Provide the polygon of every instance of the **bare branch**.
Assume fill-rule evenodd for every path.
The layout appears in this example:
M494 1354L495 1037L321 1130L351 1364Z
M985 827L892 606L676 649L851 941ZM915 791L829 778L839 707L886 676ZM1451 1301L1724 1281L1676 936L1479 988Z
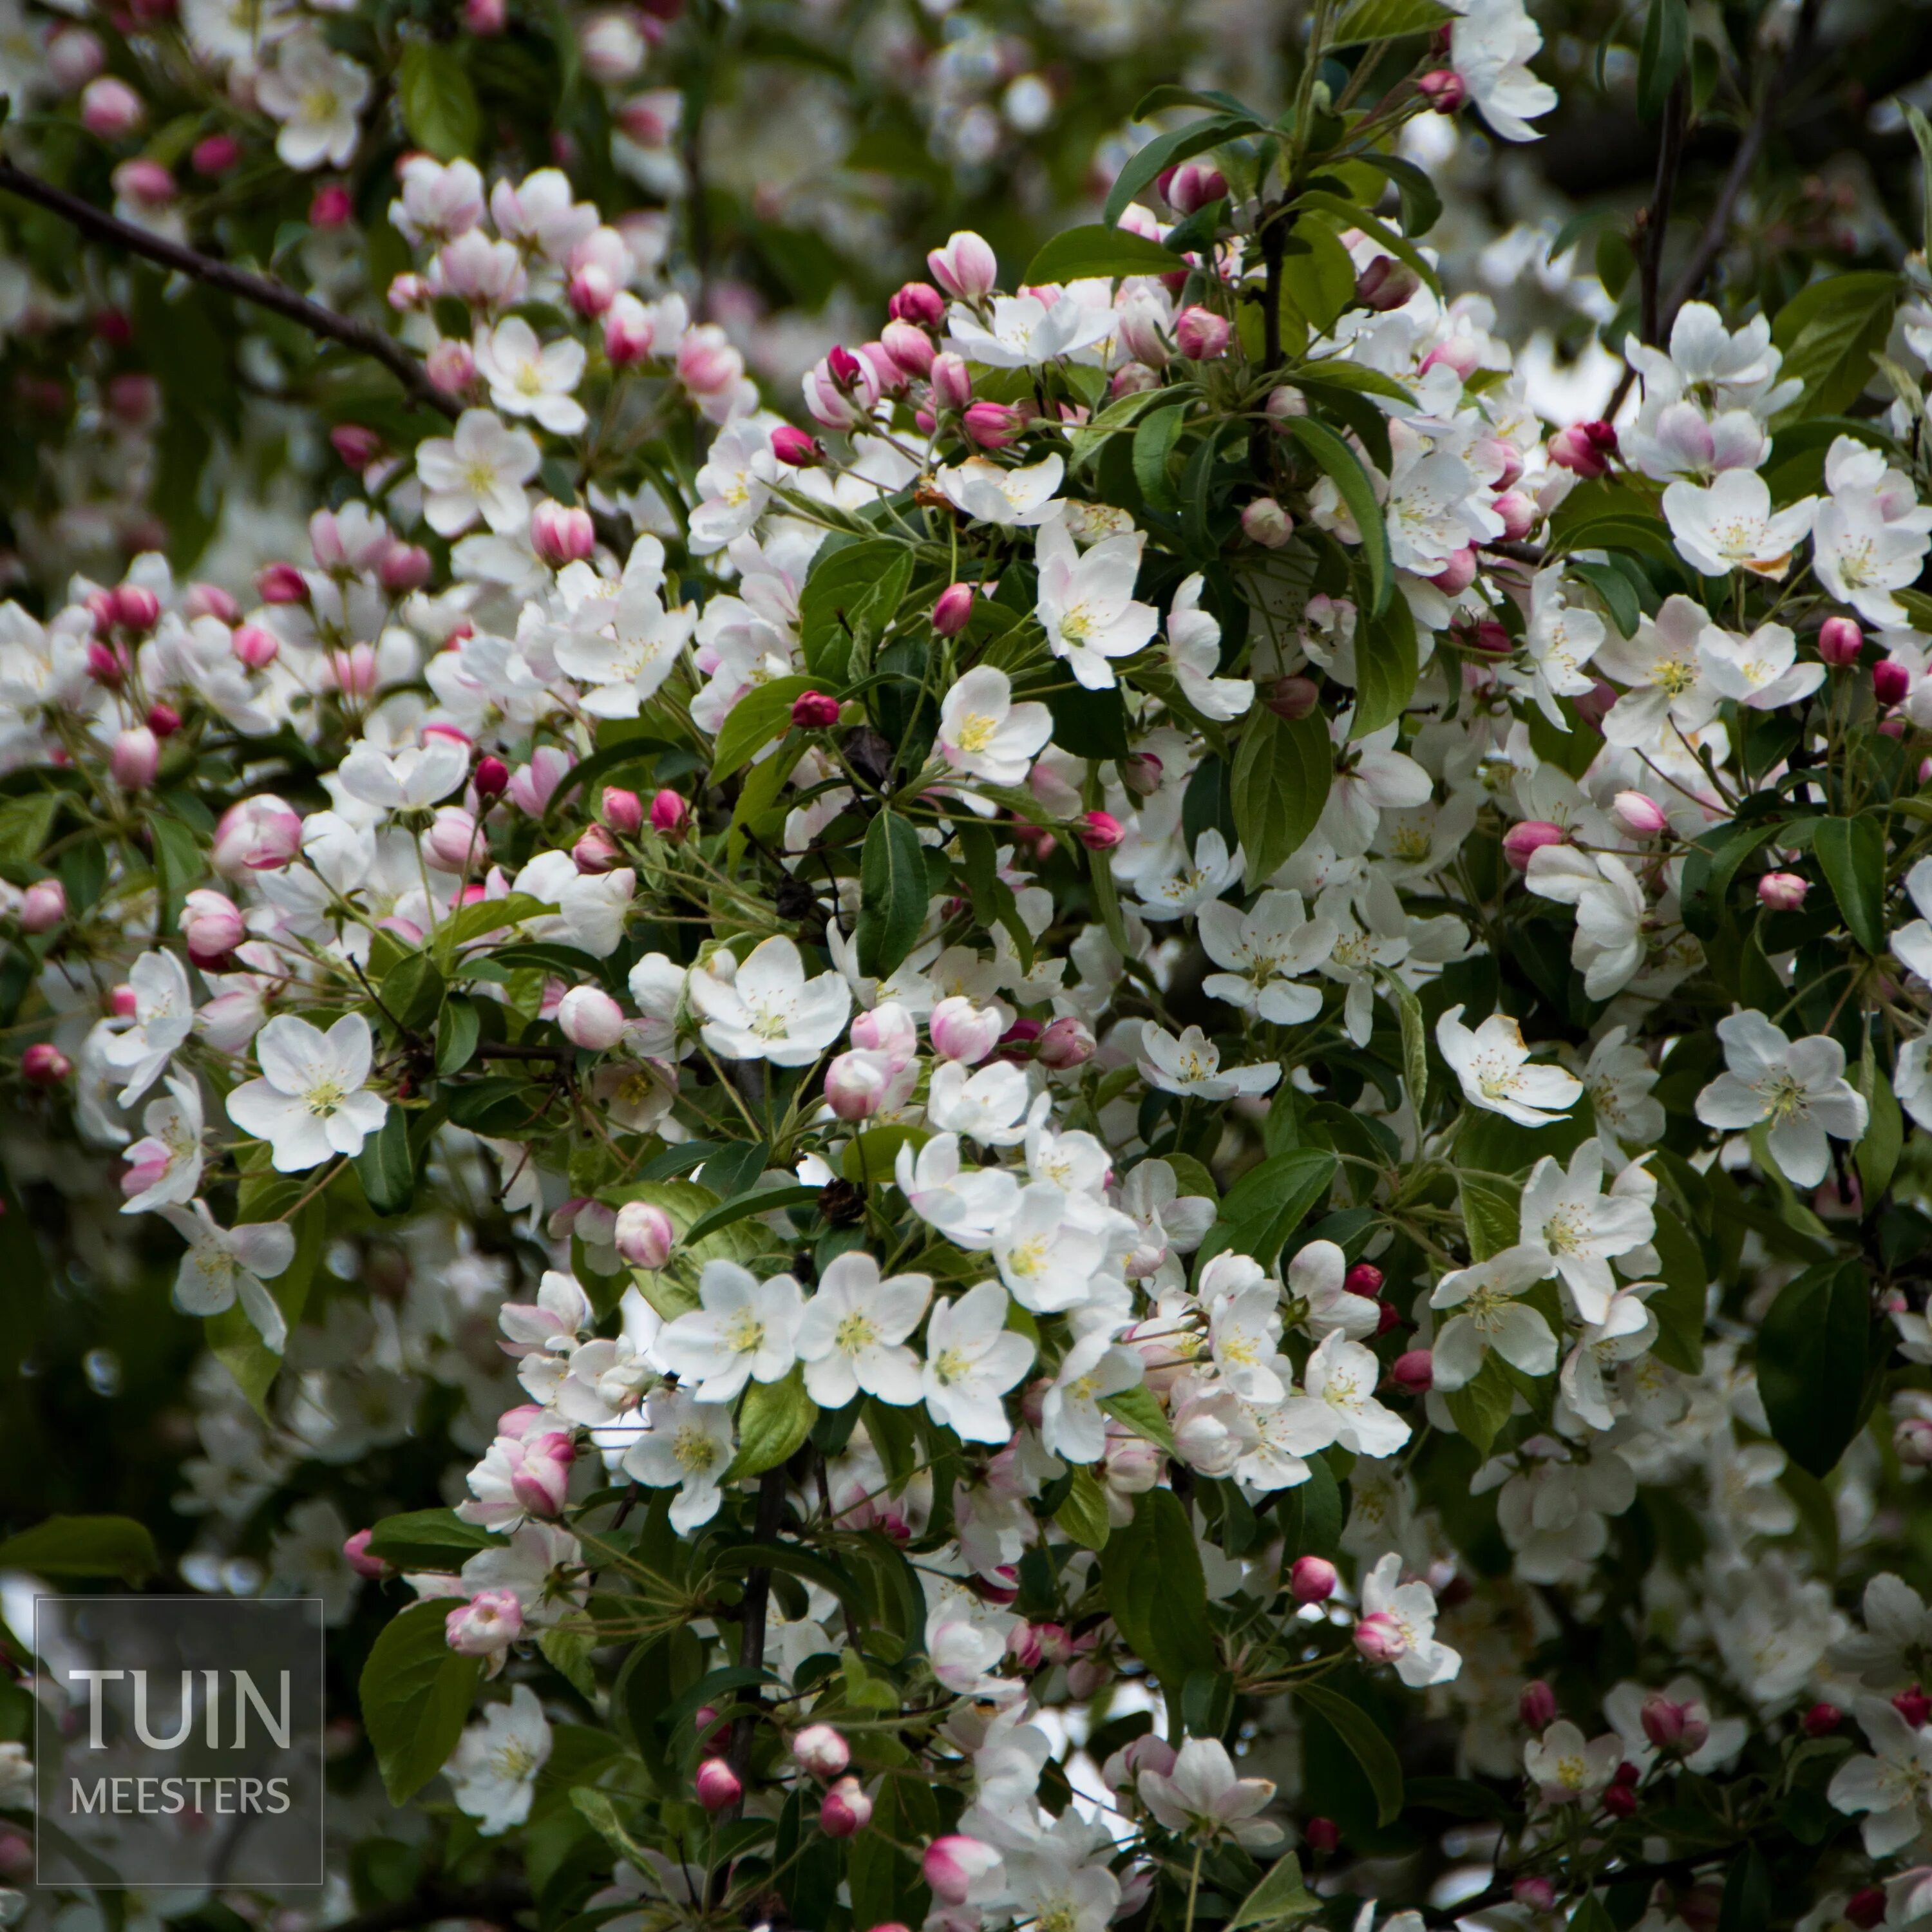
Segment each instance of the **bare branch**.
M422 364L395 339L369 323L344 316L272 280L154 235L0 159L0 188L46 209L93 238L109 243L289 320L316 336L337 342L379 362L394 374L412 400L453 421L460 412L460 402L434 384Z

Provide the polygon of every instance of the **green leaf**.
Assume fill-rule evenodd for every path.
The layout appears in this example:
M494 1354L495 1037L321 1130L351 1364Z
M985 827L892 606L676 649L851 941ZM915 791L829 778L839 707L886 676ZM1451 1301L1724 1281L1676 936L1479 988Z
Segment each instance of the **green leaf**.
M1292 1852L1283 1855L1246 1897L1224 1930L1228 1932L1267 1932L1267 1928L1295 1924L1320 1912L1322 1901L1305 1886L1298 1857Z
M481 128L481 116L476 93L458 54L458 41L411 40L404 49L396 89L406 128L414 142L445 164L475 152Z
M474 1000L458 994L445 1000L436 1028L436 1064L439 1076L446 1078L459 1072L469 1064L481 1039L480 1012Z
M1358 275L1354 262L1330 222L1312 215L1297 222L1285 245L1282 283L1286 298L1316 332L1325 334L1353 300Z
M1569 1932L1618 1932L1618 1927L1599 1894L1593 1892L1584 1900L1569 1919Z
M1291 436L1334 482L1343 502L1360 534L1369 575L1372 610L1379 612L1387 606L1393 579L1386 528L1369 476L1353 451L1334 430L1310 416L1289 418L1286 425Z
M440 1006L445 989L444 980L435 962L426 952L413 951L406 954L382 976L380 988L382 1006L400 1027L407 1032L425 1025L434 1018Z
M1249 114L1219 114L1150 140L1132 154L1120 170L1108 196L1103 211L1103 221L1114 225L1130 203L1167 169L1208 149L1248 134L1263 131L1262 124Z
M1054 1515L1054 1523L1078 1546L1091 1550L1102 1550L1108 1540L1111 1528L1106 1492L1090 1470L1083 1467L1075 1468L1068 1492Z
M1657 1250L1664 1288L1649 1298L1647 1305L1659 1324L1654 1352L1660 1360L1686 1374L1697 1375L1702 1370L1707 1293L1711 1275L1700 1247L1675 1214L1660 1208L1656 1212L1653 1244Z
M1136 480L1147 501L1156 509L1173 512L1179 508L1168 468L1169 458L1187 415L1184 406L1162 408L1144 418L1135 431L1132 448L1132 464Z
M862 849L860 869L861 902L855 934L860 972L868 976L888 977L907 958L917 943L930 902L922 848L912 821L886 808L878 812L868 828Z
M1277 1493L1275 1507L1282 1526L1284 1562L1289 1562L1302 1555L1316 1555L1333 1560L1337 1553L1346 1516L1339 1484L1328 1460L1318 1452L1305 1459L1310 1474L1306 1481Z
M798 698L816 688L814 679L800 674L773 679L747 693L732 709L721 725L716 742L712 774L713 783L726 778L748 761L766 744L790 728L792 706Z
M1325 1684L1305 1683L1295 1685L1294 1696L1327 1722L1341 1738L1367 1777L1376 1801L1378 1823L1386 1826L1400 1814L1403 1802L1403 1781L1400 1761L1394 1746L1367 1712L1348 1697Z
M1419 1121L1423 1117L1429 1086L1426 1024L1420 1004L1414 992L1394 973L1383 975L1384 988L1396 1005L1402 1043L1404 1080L1412 1107Z
M453 1572L483 1549L500 1546L497 1540L481 1526L465 1521L449 1508L438 1508L409 1512L382 1518L372 1529L369 1547L370 1552L399 1569Z
M1626 639L1634 635L1643 614L1634 586L1622 572L1610 564L1575 562L1570 566L1570 572L1588 582L1601 597L1620 634Z
M1708 940L1718 937L1730 886L1743 860L1780 830L1781 821L1766 818L1744 824L1729 823L1707 829L1692 842L1686 854L1681 892L1682 915L1684 926L1694 936Z
M164 895L160 926L166 932L176 932L186 894L200 879L206 868L203 852L192 828L179 819L156 812L146 818L152 842L157 876Z
M140 1522L128 1517L111 1515L80 1516L56 1515L0 1542L0 1568L33 1571L55 1577L115 1577L131 1585L138 1584L160 1568L159 1559L150 1532Z
M801 1184L748 1191L708 1210L691 1224L682 1238L684 1243L694 1244L737 1222L770 1212L817 1204L821 1192L820 1187Z
M1357 158L1363 165L1383 172L1395 185L1401 199L1403 227L1412 238L1424 236L1441 217L1443 206L1439 192L1426 172L1414 163L1396 156L1371 152ZM1562 253L1561 248L1552 248L1551 260Z
M1436 0L1354 0L1342 9L1324 41L1322 51L1432 32L1456 19L1455 13Z
M1136 1433L1172 1454L1176 1444L1168 1419L1154 1392L1142 1384L1100 1399L1099 1405L1102 1411Z
M1355 710L1350 730L1351 740L1359 740L1398 720L1414 697L1418 673L1416 625L1406 598L1395 598L1380 614L1365 616L1358 631L1356 658L1358 681Z
M1932 125L1921 110L1910 102L1902 102L1904 115L1920 154L1922 169L1922 248L1932 256Z
M1876 820L1862 816L1853 818L1828 818L1817 823L1813 848L1838 904L1846 928L1864 952L1875 956L1883 954L1888 944L1884 914L1886 842L1882 831Z
M1516 1393L1499 1358L1492 1354L1486 1358L1478 1374L1462 1389L1447 1392L1443 1397L1457 1431L1472 1444L1479 1460L1487 1460L1496 1437L1513 1411Z
M1725 1876L1716 1932L1757 1932L1772 1922L1774 1906L1772 1876L1766 1858L1754 1844L1746 1844L1732 1858Z
M1636 101L1640 119L1654 122L1664 113L1670 94L1684 70L1690 45L1690 21L1685 0L1650 0L1639 57Z
M814 676L841 682L850 674L856 650L862 658L895 618L910 579L914 556L905 544L892 538L868 538L819 554L800 598L800 647L805 663Z
M569 1791L570 1803L618 1858L629 1860L638 1870L650 1869L651 1854L631 1835L621 1821L612 1799L604 1792L590 1786L576 1786Z
M1513 1184L1465 1174L1458 1176L1460 1200L1472 1262L1484 1262L1518 1241L1520 1222L1520 1196Z
M555 915L560 909L554 903L541 900L529 894L513 892L504 899L480 901L464 907L438 926L434 937L437 956L446 970L460 948L487 934L540 917Z
M1774 428L1821 414L1838 414L1850 406L1864 390L1874 372L1874 356L1884 347L1901 286L1898 278L1887 272L1867 271L1829 276L1804 288L1780 310L1773 324L1773 341L1784 352L1780 378L1799 380L1804 385L1802 395L1775 420Z
M452 1652L447 1642L446 1622L449 1606L446 1600L427 1600L405 1610L380 1634L361 1674L358 1691L364 1725L392 1802L400 1805L413 1796L442 1768L460 1741L481 1675L481 1660Z
M1184 261L1160 244L1130 230L1102 224L1074 227L1054 236L1037 251L1022 279L1024 285L1036 286L1089 278L1171 274L1186 267Z
M759 1474L787 1461L806 1440L820 1412L804 1388L802 1368L796 1364L787 1376L776 1383L752 1382L747 1385L738 1414L739 1448L724 1480Z
M1377 241L1414 272L1430 290L1440 292L1439 278L1435 266L1401 235L1366 210L1325 190L1313 189L1304 192L1296 206L1324 212L1344 228L1356 230Z
M410 1138L408 1117L400 1107L392 1104L387 1108L382 1126L366 1139L352 1162L370 1208L380 1216L389 1216L406 1211L413 1198L414 1165Z
M1233 1230L1229 1246L1270 1267L1292 1233L1306 1214L1326 1196L1339 1165L1337 1156L1327 1148L1298 1148L1267 1157L1238 1181L1221 1203L1217 1220Z
M1866 1131L1853 1150L1863 1193L1865 1212L1869 1214L1890 1184L1904 1146L1904 1125L1900 1110L1886 1074L1871 1058L1868 1043L1867 1055L1861 1069L1860 1085L1868 1102L1868 1122Z
M1756 1371L1763 1403L1774 1438L1799 1466L1822 1479L1834 1468L1857 1433L1866 1411L1872 1323L1870 1290L1861 1263L1832 1261L1808 1270L1781 1289L1760 1326Z
M31 792L0 802L0 863L17 867L34 864L46 842L64 796L59 790Z
M1257 704L1249 714L1236 754L1232 784L1232 807L1245 855L1248 887L1252 890L1290 858L1313 831L1327 801L1335 766L1325 716L1318 709L1295 721L1282 718L1264 706Z
M1122 1635L1133 1652L1159 1678L1172 1700L1178 1699L1192 1671L1219 1670L1221 1663L1209 1622L1204 1573L1185 1507L1170 1490L1157 1489L1136 1497L1132 1522L1113 1531L1100 1558L1106 1600Z

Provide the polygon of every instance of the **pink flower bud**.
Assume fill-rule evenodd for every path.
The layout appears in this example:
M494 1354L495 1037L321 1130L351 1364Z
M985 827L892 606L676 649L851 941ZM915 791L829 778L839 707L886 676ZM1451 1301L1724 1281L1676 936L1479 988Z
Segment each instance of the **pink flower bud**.
M226 970L234 950L245 940L247 928L242 911L224 894L205 887L187 893L178 924L184 938L190 962L204 970Z
M716 1814L736 1805L742 1796L742 1782L724 1759L716 1756L706 1758L699 1766L695 1778L695 1791L699 1802L707 1812Z
M290 605L306 602L309 596L308 585L301 571L291 562L276 562L266 566L257 575L256 590L263 602L272 605Z
M71 1074L71 1063L65 1054L49 1042L38 1042L28 1047L21 1058L22 1076L32 1084L50 1088L63 1083Z
M1025 431L1030 418L1024 410L1008 405L986 401L975 401L966 406L962 424L968 437L985 449L998 449L1010 447Z
M992 1847L973 1838L950 1834L935 1839L928 1846L922 1862L922 1876L937 1899L946 1905L964 1905L975 1886L995 1871L1000 1864L1000 1855Z
M1869 1885L1854 1891L1846 1900L1842 1910L1847 1922L1862 1932L1870 1932L1884 1924L1888 1910L1887 1892L1883 1886Z
M148 158L136 158L120 165L113 172L112 180L116 194L127 200L138 202L151 209L164 208L173 200L178 190L173 177L166 167Z
M62 94L74 94L101 72L106 58L99 38L83 27L62 26L54 33L46 46L47 74Z
M520 1603L514 1591L502 1587L479 1591L470 1600L448 1611L445 1619L448 1648L461 1654L478 1657L497 1655L506 1651L523 1634L524 1623Z
M1360 272L1357 279L1354 297L1358 304L1376 313L1388 313L1402 307L1420 290L1421 280L1412 268L1390 256L1376 256Z
M873 1803L856 1778L848 1776L839 1779L826 1793L822 1802L820 1815L820 1827L829 1838L850 1838L866 1826L872 1815Z
M610 272L599 263L590 262L579 267L571 275L566 290L569 305L575 314L586 319L594 319L605 314L611 306L619 290Z
M279 652L280 640L274 633L263 627L245 624L236 629L231 640L231 649L236 658L250 669L260 670L274 662Z
M1305 1555L1295 1559L1290 1572L1290 1590L1297 1603L1306 1605L1323 1602L1333 1594L1338 1584L1338 1574L1333 1562L1317 1556Z
M980 1007L967 998L952 994L936 1004L928 1024L933 1050L943 1058L970 1066L985 1059L1000 1042L1006 1022L997 1006Z
M792 704L790 712L791 723L803 730L822 730L828 728L838 722L840 710L839 701L827 694L814 690L800 694Z
M644 820L644 809L642 800L636 793L619 787L605 787L602 793L601 808L604 822L616 833L627 836L640 832Z
M1041 1034L1035 1054L1040 1064L1053 1070L1067 1070L1084 1064L1095 1052L1097 1042L1088 1026L1072 1016L1064 1016L1050 1022Z
M1372 1263L1361 1262L1352 1264L1346 1273L1343 1285L1346 1292L1371 1299L1380 1295L1385 1279L1382 1271Z
M841 1732L832 1726L823 1723L811 1724L799 1732L791 1742L791 1755L808 1774L825 1780L835 1779L844 1772L851 1757L849 1746Z
M469 389L476 379L474 354L469 344L457 339L443 339L434 344L424 358L425 372L434 386L446 394L458 396Z
M378 569L378 578L385 591L393 596L404 596L423 587L431 575L434 564L428 551L419 545L398 542L386 551Z
M463 874L481 856L486 864L488 854L475 815L462 806L440 807L431 825L422 837L422 849L428 862L442 872Z
M1309 1819L1302 1827L1302 1838L1311 1851L1322 1855L1332 1854L1339 1846L1341 1840L1340 1827L1332 1818L1318 1815Z
M547 500L536 505L531 512L530 526L532 546L540 559L556 570L570 562L589 559L595 548L595 530L590 511Z
M626 1203L617 1210L615 1224L615 1246L626 1265L652 1270L662 1268L676 1244L676 1230L664 1209L650 1202L635 1201Z
M160 613L160 601L154 592L143 586L123 583L112 592L114 622L130 631L147 631L158 622Z
M1096 809L1084 813L1075 823L1074 832L1079 842L1091 851L1108 850L1119 844L1124 836L1124 828L1119 820L1108 812Z
M1842 1722L1843 1713L1839 1708L1827 1702L1820 1701L1809 1707L1800 1720L1807 1736L1815 1738L1830 1735L1836 1731Z
M939 292L928 284L908 282L894 294L887 307L892 319L928 329L937 329L945 319L945 303Z
M1906 666L1894 658L1886 658L1874 665L1872 671L1872 686L1876 700L1881 706L1889 706L1900 702L1911 687L1911 674Z
M1474 548L1466 546L1454 554L1444 568L1428 580L1446 596L1456 597L1468 589L1477 577L1478 564Z
M1175 344L1181 356L1196 362L1216 359L1226 354L1232 332L1227 320L1201 304L1194 304L1184 310L1175 320L1174 334Z
M108 1010L113 1017L132 1018L136 1016L139 1010L140 997L131 984L124 982L115 986L106 996L106 1004Z
M124 790L131 791L146 790L152 784L158 770L160 743L154 731L145 724L125 728L116 735L110 752L110 770L115 782Z
M98 639L91 639L86 645L85 654L89 678L110 688L117 688L124 682L130 666L124 649L112 646Z
M1863 646L1864 636L1857 622L1841 615L1827 618L1820 628L1818 645L1820 658L1826 664L1834 668L1845 668L1857 663Z
M34 881L25 890L17 915L22 931L35 936L52 931L64 922L68 912L63 884L56 878Z
M895 320L888 322L881 333L881 344L894 364L910 380L925 380L929 376L937 353L932 337L925 330L909 322Z
M655 323L649 312L636 297L626 292L618 295L604 317L604 345L607 358L616 368L629 368L649 358L655 344Z
M1547 448L1550 461L1586 479L1604 476L1618 450L1617 433L1612 424L1600 420L1580 422L1557 433L1550 438Z
M1519 1719L1528 1730L1540 1736L1556 1720L1559 1709L1555 1693L1547 1682L1539 1678L1529 1682L1520 1696L1518 1706Z
M975 596L974 586L959 581L950 584L937 600L932 610L931 620L934 631L941 637L952 638L964 632L970 618Z
M600 874L616 870L625 863L625 854L608 830L602 826L592 825L581 835L572 848L572 856L580 874L590 875Z
M560 1430L518 1439L500 1437L496 1446L502 1449L509 1466L511 1494L524 1510L534 1515L552 1518L561 1512L566 1498L570 1474L575 1453L570 1436Z
M1276 679L1263 693L1263 702L1269 710L1292 722L1309 716L1318 704L1319 693L1316 683L1304 676L1292 676Z
M812 466L824 462L824 448L816 440L791 424L782 424L771 434L771 450L778 460L793 467Z
M1660 1751L1674 1751L1683 1743L1687 1723L1690 1715L1689 1706L1676 1702L1660 1694L1653 1694L1643 1704L1639 1714L1642 1727L1650 1743Z
M301 849L302 819L284 802L271 795L262 794L242 800L229 809L218 824L210 860L214 871L231 878L245 871L272 871L286 865Z
M930 251L927 256L928 268L942 290L956 299L973 303L992 292L998 279L998 264L993 250L980 236L970 231L955 232L944 248Z
M392 1567L385 1559L369 1554L369 1546L373 1537L373 1529L364 1528L352 1533L343 1544L342 1553L352 1570L358 1575L371 1580L380 1579L392 1574Z
M824 1081L826 1103L837 1118L850 1123L867 1119L878 1112L890 1085L895 1069L884 1055L862 1048L838 1054L829 1064Z
M854 1047L883 1055L895 1072L907 1065L916 1056L919 1048L917 1028L904 1008L895 1001L887 1000L868 1012L860 1012L852 1022L849 1034Z
M479 798L488 802L501 796L510 783L509 768L503 760L494 755L488 754L478 760L472 777L472 784Z
M1518 871L1526 871L1532 854L1544 847L1565 842L1564 829L1549 820L1526 820L1514 824L1505 835L1502 842L1504 852L1510 864Z
M105 140L118 140L135 132L144 122L146 110L140 95L120 80L105 74L88 82L81 96L81 122L89 132Z
M1354 1646L1364 1660L1372 1664L1392 1664L1406 1654L1409 1647L1407 1638L1394 1616L1386 1612L1376 1612L1359 1620L1353 1634Z
M1890 1702L1910 1726L1916 1730L1924 1725L1932 1714L1932 1696L1928 1696L1916 1681L1906 1689L1894 1695Z
M688 824L691 810L686 800L673 789L664 788L655 794L650 808L650 822L655 830L668 837L680 836Z
M1267 496L1254 500L1244 506L1240 515L1242 531L1250 541L1270 549L1281 548L1288 542L1294 529L1293 518L1274 498Z
M1798 875L1783 871L1764 874L1758 880L1757 896L1761 904L1774 911L1795 911L1802 907L1810 889L1809 882Z
M1158 756L1150 752L1136 752L1120 763L1119 770L1123 784L1129 792L1138 797L1150 797L1159 790L1164 770L1162 761Z
M1390 1378L1397 1387L1412 1394L1426 1394L1432 1387L1432 1357L1429 1349L1420 1348L1404 1352L1396 1358L1390 1370Z
M368 466L381 455L384 446L380 433L366 426L354 424L340 424L329 430L329 441L340 459L346 466L358 471Z
M1425 74L1416 82L1417 90L1432 111L1444 115L1453 115L1462 107L1467 98L1467 86L1452 69L1442 68Z
M1668 816L1658 801L1640 792L1627 790L1616 794L1610 815L1622 830L1631 837L1646 838L1654 837L1668 828Z
M1554 1908L1556 1898L1556 1890L1548 1879L1540 1875L1531 1874L1516 1880L1511 1887L1512 1900L1535 1912L1547 1912Z
M929 375L934 401L940 409L957 412L964 410L971 404L972 392L970 370L963 357L950 350L936 356Z
M1227 194L1228 184L1222 173L1210 164L1190 160L1168 171L1159 182L1162 193L1174 211L1184 216L1191 215Z
M239 608L233 597L220 586L200 581L189 585L182 600L183 615L190 621L205 616L213 616L225 624L234 624L239 615Z
M1898 1422L1894 1430L1894 1445L1901 1462L1911 1467L1932 1467L1932 1419L1920 1417L1907 1417Z
M346 226L353 218L353 203L346 188L337 183L322 185L312 198L308 214L310 226L320 230L331 230Z
M1519 542L1527 537L1535 526L1540 514L1534 500L1521 490L1508 490L1495 497L1491 507L1503 522L1503 537L1505 541Z
M578 986L566 993L557 1007L556 1018L560 1029L572 1045L590 1051L603 1052L615 1045L622 1036L626 1022L621 1006L608 992L592 986Z

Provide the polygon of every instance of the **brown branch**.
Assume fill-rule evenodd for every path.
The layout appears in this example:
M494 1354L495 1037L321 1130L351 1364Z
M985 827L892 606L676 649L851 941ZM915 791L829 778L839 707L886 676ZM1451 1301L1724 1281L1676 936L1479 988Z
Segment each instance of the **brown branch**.
M758 1566L748 1570L742 1606L739 1662L741 1667L758 1668L764 1662L772 1571L768 1566ZM785 1491L785 1472L782 1466L766 1472L760 1478L752 1533L758 1544L776 1543L782 1516ZM758 1713L754 1707L735 1718L730 1738L728 1761L742 1786L748 1778ZM722 1865L713 1876L712 1906L721 1904L729 1868ZM742 1812L742 1795L724 1815L724 1821L734 1821ZM755 1707L763 1702L754 1689L747 1700Z
M517 1913L530 1909L534 1903L528 1888L520 1881L507 1880L474 1886L451 1886L430 1882L404 1898L337 1922L326 1932L402 1932L448 1920L481 1920L515 1932Z
M368 323L344 316L271 280L152 234L0 158L0 189L48 210L94 239L109 243L288 320L316 336L332 340L380 362L394 376L412 400L453 421L460 413L460 402L434 384L422 364L392 337Z
M1688 123L1686 81L1682 77L1671 88L1665 106L1652 200L1642 212L1640 260L1640 327L1642 341L1652 345L1660 343L1660 289L1663 259ZM1635 365L1628 362L1605 412L1605 418L1613 421L1636 379Z

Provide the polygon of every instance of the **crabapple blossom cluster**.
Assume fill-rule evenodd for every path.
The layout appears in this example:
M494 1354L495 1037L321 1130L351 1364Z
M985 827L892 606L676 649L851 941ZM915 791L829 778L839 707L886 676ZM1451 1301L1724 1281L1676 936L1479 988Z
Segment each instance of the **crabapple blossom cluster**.
M360 480L251 582L182 581L160 554L0 616L0 859L15 1097L205 1322L182 1574L208 1591L304 1588L362 1646L359 1755L448 1870L503 1874L542 1922L974 1931L1427 1924L1913 1924L1932 1913L1932 1629L1899 1506L1932 1462L1932 649L1924 292L1898 277L1888 404L1840 394L1843 332L1807 291L1795 322L1684 303L1618 422L1544 422L1486 301L1444 294L1403 124L1468 103L1507 140L1553 106L1520 7L1427 1L1412 71L1264 121L1222 95L1126 162L1101 221L1058 236L1024 268L956 232L876 320L778 395L560 166L519 172L413 152L396 170L389 308L451 419L359 456ZM368 76L292 20L247 56L287 165L338 164ZM264 1507L302 1490L264 1548Z

